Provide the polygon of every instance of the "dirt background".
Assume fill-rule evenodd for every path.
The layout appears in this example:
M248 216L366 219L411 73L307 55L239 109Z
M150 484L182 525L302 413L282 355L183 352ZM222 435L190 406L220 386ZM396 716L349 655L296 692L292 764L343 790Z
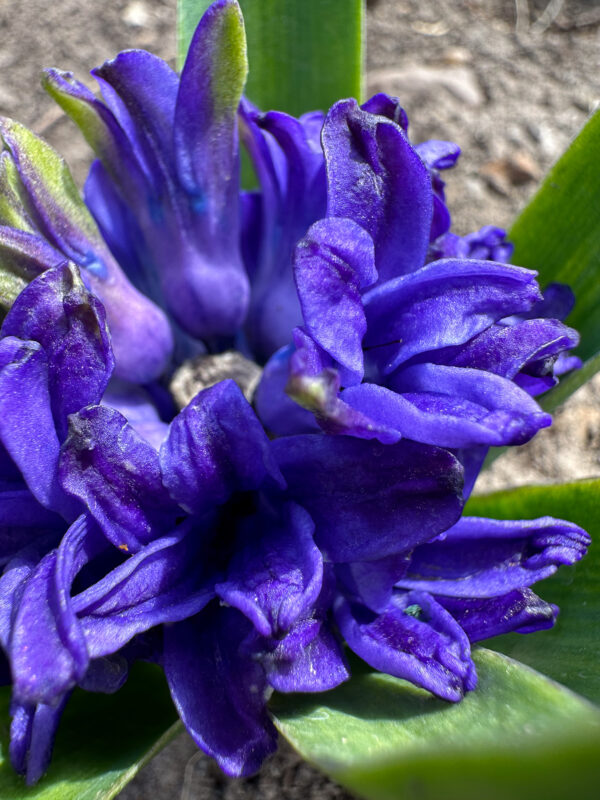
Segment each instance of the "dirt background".
M490 223L507 226L532 194L539 179L600 103L600 1L590 0L374 0L368 8L368 89L400 95L409 114L413 139L439 138L457 141L464 150L458 167L448 177L448 194L457 232L464 233ZM127 47L145 47L173 63L175 52L175 0L54 0L0 0L0 114L17 118L48 139L67 158L80 184L85 176L90 154L78 133L39 87L39 68L53 66L72 70L83 80L89 69ZM284 746L252 780L226 780L209 760L199 755L189 737L181 736L159 756L119 795L120 800L314 800L346 800L352 796L322 776ZM482 489L600 475L600 380L581 389L556 416L553 428L538 435L533 442L501 457L479 482Z

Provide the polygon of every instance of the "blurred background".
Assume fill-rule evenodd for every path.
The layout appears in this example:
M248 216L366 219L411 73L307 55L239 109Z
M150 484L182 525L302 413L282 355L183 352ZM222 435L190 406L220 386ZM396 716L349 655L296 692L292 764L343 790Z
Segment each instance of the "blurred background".
M599 0L374 0L368 3L367 38L368 94L381 90L399 96L409 116L411 139L445 138L459 143L463 152L457 169L445 174L455 232L464 234L489 223L507 227L534 191L543 175L600 103L600 4ZM93 86L87 71L125 48L146 48L174 64L176 0L53 0L0 0L0 114L18 119L44 137L64 155L81 186L89 164L89 151L78 131L38 86L41 67L68 69ZM193 743L183 735L157 757L119 796L120 800L328 800L347 800L351 795L313 770L288 749L273 757L255 778L239 781L227 780L209 760L197 754ZM540 433L533 442L501 457L479 482L480 490L600 475L600 379L578 391L557 415L554 428Z

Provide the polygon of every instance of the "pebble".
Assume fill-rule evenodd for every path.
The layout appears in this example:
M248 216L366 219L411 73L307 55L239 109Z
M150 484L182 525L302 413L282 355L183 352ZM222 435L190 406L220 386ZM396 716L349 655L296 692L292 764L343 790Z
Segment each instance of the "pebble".
M148 24L150 15L146 4L140 0L133 0L125 9L123 13L123 21L128 25L134 27L143 27Z

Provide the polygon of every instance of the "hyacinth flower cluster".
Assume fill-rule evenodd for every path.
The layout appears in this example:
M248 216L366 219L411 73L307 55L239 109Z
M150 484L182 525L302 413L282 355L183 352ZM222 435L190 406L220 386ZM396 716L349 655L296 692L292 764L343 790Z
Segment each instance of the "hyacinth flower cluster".
M477 686L470 644L507 631L529 633L553 626L559 609L537 597L530 586L584 556L590 537L574 524L554 519L502 521L461 516L488 447L523 443L551 421L534 400L578 361L567 354L579 337L562 322L573 300L568 289L554 285L542 296L533 272L512 265L504 232L491 226L464 238L453 235L440 172L452 166L460 152L451 142L410 143L406 115L396 100L380 94L361 106L352 99L297 119L278 111L263 113L241 96L246 72L243 23L236 0L217 0L197 28L181 77L150 53L128 50L94 71L101 98L66 73L47 71L44 85L81 128L96 155L81 201L62 160L44 143L12 120L0 123L0 258L14 280L0 291L5 314L0 333L0 637L12 686L11 761L31 784L46 770L59 718L73 688L113 693L125 682L131 662L141 658L161 664L180 717L197 744L230 775L251 775L277 744L267 705L270 692L322 692L349 679L348 648L373 668L405 679L452 703ZM218 375L177 411L167 388L181 364L218 360L231 350L265 368L250 401L236 382ZM261 186L244 193L239 184L239 140L248 150Z

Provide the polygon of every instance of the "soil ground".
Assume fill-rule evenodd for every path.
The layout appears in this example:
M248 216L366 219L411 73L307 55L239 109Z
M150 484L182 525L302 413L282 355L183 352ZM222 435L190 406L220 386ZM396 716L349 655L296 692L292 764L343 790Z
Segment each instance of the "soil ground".
M486 224L508 225L535 190L537 182L600 103L600 3L596 0L464 0L379 0L368 4L368 74L370 91L384 90L399 95L410 117L412 139L439 138L457 141L464 150L459 165L448 178L448 195L457 233L465 233ZM72 70L82 80L89 69L127 47L144 47L173 62L175 51L175 0L107 0L101 3L82 0L0 0L0 114L17 118L50 141L67 158L79 183L84 179L90 154L77 132L39 87L39 68L51 65ZM226 780L208 759L200 756L187 736L181 736L155 759L119 796L121 800L281 800L340 800L351 797L284 746L252 780ZM500 457L478 485L484 489L520 484L600 475L600 384L598 380L581 389L556 416L554 428L540 433L532 443Z

